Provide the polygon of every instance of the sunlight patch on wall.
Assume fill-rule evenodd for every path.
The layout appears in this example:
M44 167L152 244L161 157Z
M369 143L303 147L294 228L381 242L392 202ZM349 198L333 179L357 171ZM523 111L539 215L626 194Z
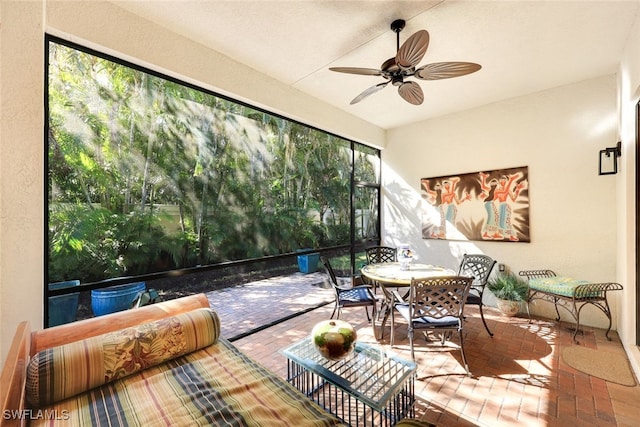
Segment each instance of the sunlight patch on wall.
M466 253L484 253L477 245L467 240L462 233L456 230L452 231L456 240L426 240L422 238L422 224L425 216L439 216L437 209L424 201L420 192L420 180L416 179L416 183L409 183L395 170L383 161L382 204L381 208L382 216L382 240L384 245L397 246L403 244L408 244L414 253L414 258L417 262L450 266L452 257L455 264Z

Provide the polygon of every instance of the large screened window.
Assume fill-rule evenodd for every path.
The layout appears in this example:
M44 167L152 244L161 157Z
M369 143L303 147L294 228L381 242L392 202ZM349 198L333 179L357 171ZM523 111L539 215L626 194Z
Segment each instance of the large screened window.
M48 196L47 200L48 240L47 281L52 282L77 279L84 283L213 265L241 260L271 257L307 248L351 247L351 253L364 242L379 240L379 200L380 158L378 150L267 112L53 37L47 37L48 153Z

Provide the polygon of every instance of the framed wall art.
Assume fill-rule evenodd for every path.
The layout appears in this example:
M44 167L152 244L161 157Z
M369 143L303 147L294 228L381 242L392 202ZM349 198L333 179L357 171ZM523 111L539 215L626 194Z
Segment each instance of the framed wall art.
M470 240L481 241L530 242L529 215L528 167L513 168L428 178L421 178L421 193L423 200L422 239Z

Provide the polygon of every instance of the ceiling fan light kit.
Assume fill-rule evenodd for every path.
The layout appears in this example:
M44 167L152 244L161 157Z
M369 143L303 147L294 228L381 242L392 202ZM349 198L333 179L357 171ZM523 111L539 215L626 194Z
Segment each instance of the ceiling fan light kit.
M406 22L401 19L391 22L391 28L397 35L397 51L396 56L383 62L380 69L349 67L330 67L330 71L371 76L380 76L387 80L365 90L353 99L350 104L355 104L367 97L383 89L390 83L398 88L399 95L406 101L414 105L421 105L424 99L422 88L415 81L405 81L406 78L414 77L423 80L437 80L457 77L472 73L482 69L479 64L468 62L443 62L428 64L416 69L416 67L425 55L429 42L429 33L425 30L419 30L407 39L401 46L400 41L400 32L404 29Z

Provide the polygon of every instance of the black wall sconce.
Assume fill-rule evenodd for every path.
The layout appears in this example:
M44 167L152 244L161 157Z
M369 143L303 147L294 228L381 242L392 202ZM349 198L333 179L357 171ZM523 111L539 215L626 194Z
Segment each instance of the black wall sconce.
M618 159L621 155L621 142L619 141L615 147L608 147L604 149L599 151L599 175L605 175L616 174L618 170Z

